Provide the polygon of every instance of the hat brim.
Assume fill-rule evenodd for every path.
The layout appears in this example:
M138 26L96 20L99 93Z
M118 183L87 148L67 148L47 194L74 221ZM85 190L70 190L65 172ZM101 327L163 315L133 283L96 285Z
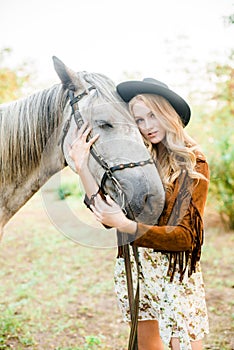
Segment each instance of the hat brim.
M128 82L123 82L117 85L117 91L121 97L125 102L129 102L134 96L141 94L154 94L159 95L165 98L172 106L176 111L180 117L184 126L188 124L191 114L190 108L184 99L171 90L165 87L151 83L146 82L142 81L126 81Z

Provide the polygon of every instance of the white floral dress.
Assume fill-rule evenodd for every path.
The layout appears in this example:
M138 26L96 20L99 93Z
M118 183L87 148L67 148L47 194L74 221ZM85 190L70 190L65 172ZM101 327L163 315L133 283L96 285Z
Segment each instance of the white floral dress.
M180 350L192 350L190 342L202 339L209 330L204 288L201 270L198 263L197 272L188 277L186 272L182 284L179 280L179 274L177 270L172 283L167 275L168 263L168 256L148 248L138 248L141 273L140 280L140 287L139 320L157 320L159 323L160 335L164 345L169 346L171 337L176 337L180 339ZM114 277L115 281L115 288L119 305L125 321L130 323L130 317L124 259L122 258L117 258ZM134 287L136 288L137 278L136 266L134 260L133 254L131 252L131 261Z

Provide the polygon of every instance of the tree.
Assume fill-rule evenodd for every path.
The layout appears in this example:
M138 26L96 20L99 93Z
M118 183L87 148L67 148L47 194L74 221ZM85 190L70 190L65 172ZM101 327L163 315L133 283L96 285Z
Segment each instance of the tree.
M224 16L224 22L226 25L230 25L234 24L234 13L228 16Z
M5 48L0 51L0 103L7 102L21 97L22 93L22 88L28 83L30 78L30 74L26 72L26 65L22 64L18 67L14 69L8 67L5 63L6 59L11 55L12 51L10 48Z
M211 175L211 179L210 190L212 195L217 201L217 208L224 222L229 229L234 229L234 161L234 136L233 132L234 124L234 68L232 64L234 56L234 52L231 52L229 63L221 65L217 63L213 64L210 68L211 77L216 81L216 91L212 98L216 103L216 107L212 113L208 116L207 139L211 142L208 145L208 152Z
M220 213L222 219L227 229L234 229L234 142L234 66L234 50L232 50L225 63L222 64L215 62L208 64L205 76L209 77L209 82L206 86L207 91L204 98L199 100L194 99L192 94L193 108L194 122L188 126L189 133L201 144L207 156L210 167L210 179L209 202L216 206L216 210ZM234 25L234 14L224 18L226 25Z

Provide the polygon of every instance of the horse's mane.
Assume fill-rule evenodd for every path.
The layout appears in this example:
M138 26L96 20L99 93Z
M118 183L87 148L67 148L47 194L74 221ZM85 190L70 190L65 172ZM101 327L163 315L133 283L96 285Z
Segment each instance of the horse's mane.
M0 187L15 180L24 178L40 165L43 150L47 143L50 137L63 120L63 112L68 99L68 94L66 89L60 83L48 89L41 91L23 99L0 106L0 167L1 171L0 180ZM116 91L114 83L108 78L103 75L95 73L79 72L78 75L80 79L96 87L96 93L91 95L94 96L89 99L88 105L90 106L96 101L102 101L106 103L117 103L114 107L119 109L126 114L126 108L124 109L122 101Z
M124 115L128 115L129 118L131 114L127 114L127 110L125 104L118 94L114 85L113 81L104 75L95 73L79 72L79 77L84 80L91 85L94 85L96 88L96 94L94 94L92 98L90 98L88 102L87 107L90 107L95 101L106 103L116 104L114 108L120 110Z
M9 183L14 179L19 179L25 176L35 169L40 163L43 150L49 138L62 121L63 115L62 113L67 100L67 93L62 87L62 85L55 85L49 89L44 90L34 94L24 99L19 100L0 106L0 166L1 170L0 183L0 187L4 184Z

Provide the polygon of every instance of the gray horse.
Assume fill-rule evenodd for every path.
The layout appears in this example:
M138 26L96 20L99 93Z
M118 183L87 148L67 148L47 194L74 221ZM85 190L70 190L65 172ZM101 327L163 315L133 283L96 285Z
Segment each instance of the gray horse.
M54 67L62 83L22 99L0 106L0 235L5 225L10 219L47 181L54 174L60 171L67 165L74 169L74 165L69 156L68 147L74 140L77 127L75 115L71 115L72 111L69 101L69 93L73 99L79 96L73 108L79 110L84 121L88 121L91 125L94 133L98 132L100 136L95 145L96 152L105 162L110 167L123 164L128 165L122 169L116 169L114 173L115 179L124 191L128 202L136 218L150 224L154 224L162 211L164 203L164 191L155 165L147 161L150 157L135 123L129 113L126 105L117 94L114 83L108 78L100 74L83 72L76 73L64 65L58 58L53 57ZM106 169L91 155L88 166L100 185ZM111 179L107 177L104 190L108 193L122 205L121 200Z

